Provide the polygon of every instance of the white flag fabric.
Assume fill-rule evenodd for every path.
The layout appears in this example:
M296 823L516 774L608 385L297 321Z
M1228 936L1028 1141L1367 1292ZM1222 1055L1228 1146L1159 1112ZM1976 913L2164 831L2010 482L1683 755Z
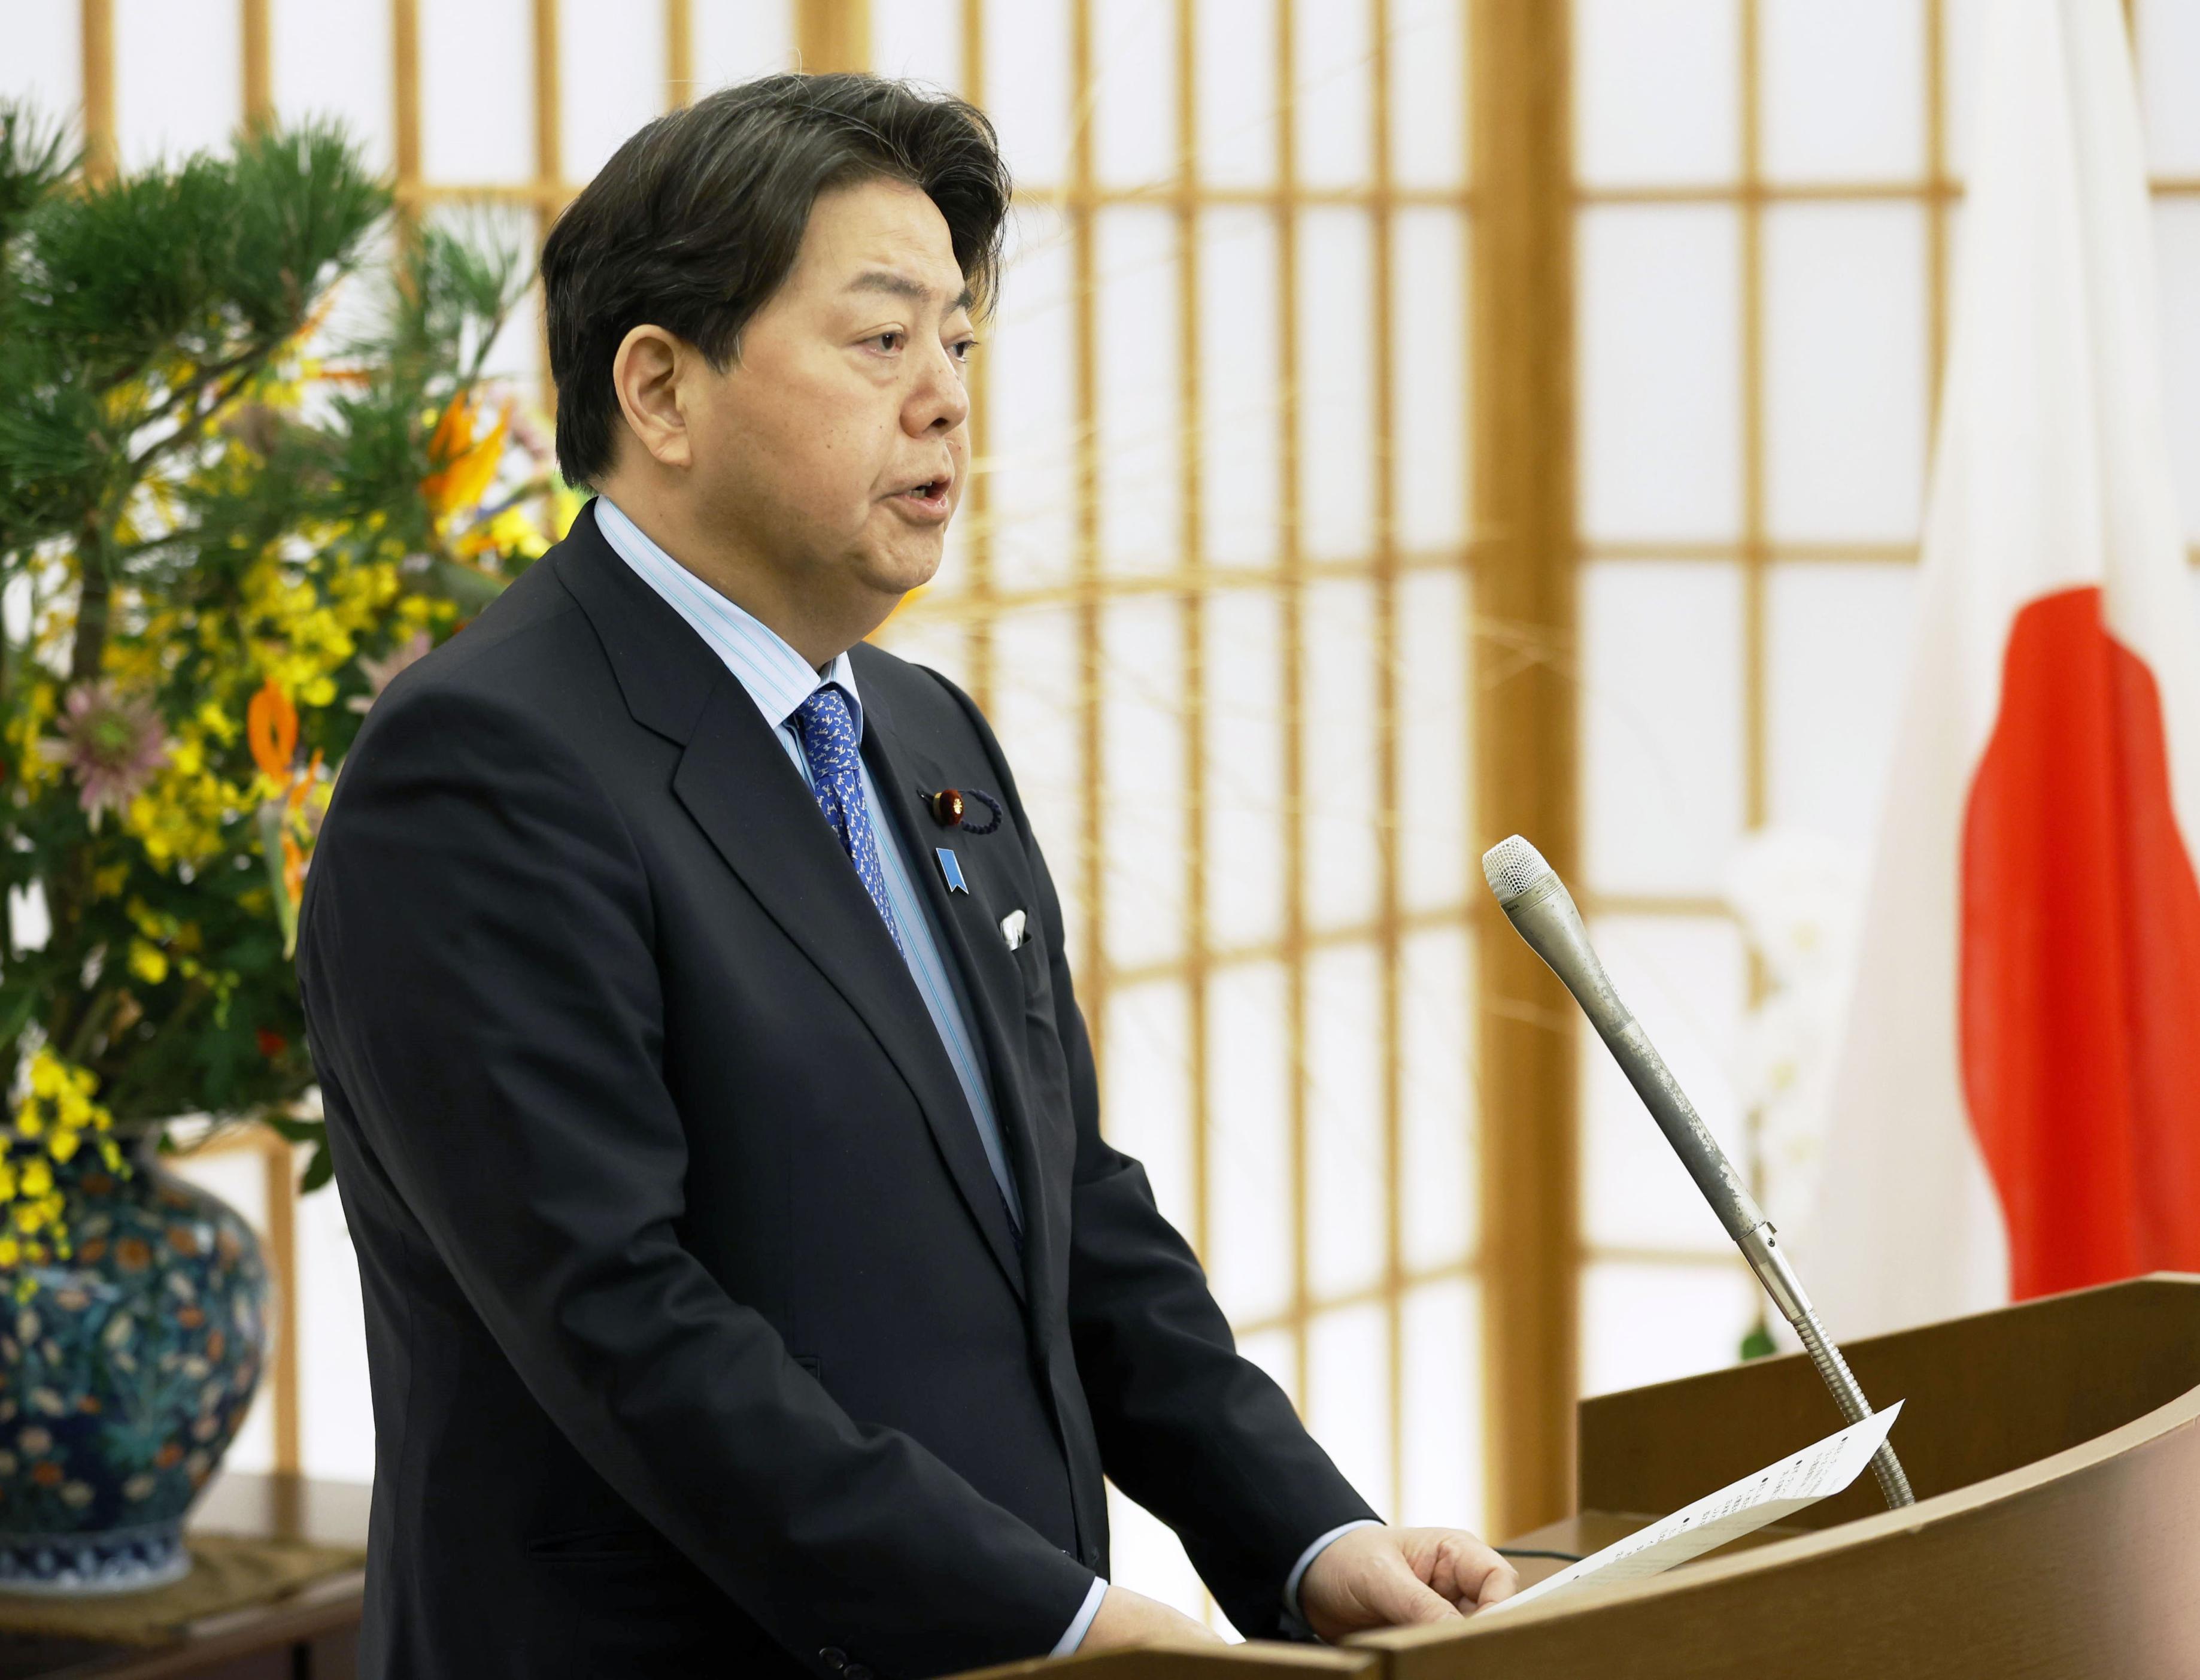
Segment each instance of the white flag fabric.
M1817 1302L1837 1335L1867 1334L2163 1267L2200 1270L2200 901L2190 841L2200 830L2200 639L2174 500L2161 395L2150 203L2128 43L2117 0L1996 0L1981 11L1984 36L1952 336L1926 516L1917 641L1859 940L1858 970L1831 1092L1826 1153L1814 1215L1793 1236Z

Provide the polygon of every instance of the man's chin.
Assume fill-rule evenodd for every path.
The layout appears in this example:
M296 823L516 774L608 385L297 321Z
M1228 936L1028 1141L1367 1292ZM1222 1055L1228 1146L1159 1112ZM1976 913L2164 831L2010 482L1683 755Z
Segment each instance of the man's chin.
M863 581L870 588L898 602L900 598L930 583L938 574L941 563L940 543L933 542L928 553L904 552L892 554L863 556L857 564Z

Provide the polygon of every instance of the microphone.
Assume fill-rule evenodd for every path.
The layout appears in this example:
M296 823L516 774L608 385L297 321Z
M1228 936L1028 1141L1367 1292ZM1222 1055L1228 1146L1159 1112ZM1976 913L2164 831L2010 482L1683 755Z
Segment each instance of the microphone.
M1530 843L1516 834L1488 851L1483 860L1487 882L1509 922L1572 994L1757 1278L1799 1338L1846 1422L1854 1425L1873 1411L1840 1350L1827 1334L1764 1215L1643 1030L1620 998L1590 943L1579 912L1561 879ZM1890 1508L1914 1504L1915 1496L1891 1444L1883 1442L1871 1460L1875 1473Z

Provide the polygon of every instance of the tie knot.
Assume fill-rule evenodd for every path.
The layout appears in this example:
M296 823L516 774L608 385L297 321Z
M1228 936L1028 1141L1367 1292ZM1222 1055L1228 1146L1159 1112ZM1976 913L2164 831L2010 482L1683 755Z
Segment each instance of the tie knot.
M847 698L836 684L828 683L811 692L793 715L806 745L813 752L822 748L851 748L855 743L854 724Z

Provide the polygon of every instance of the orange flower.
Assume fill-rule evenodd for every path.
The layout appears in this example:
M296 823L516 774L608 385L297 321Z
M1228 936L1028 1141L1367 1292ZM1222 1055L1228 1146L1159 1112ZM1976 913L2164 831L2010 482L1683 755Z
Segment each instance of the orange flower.
M32 1481L40 1486L50 1487L59 1484L64 1478L64 1472L60 1465L51 1460L43 1460L33 1466L31 1474Z
M429 442L429 456L434 469L421 481L420 489L436 518L477 504L487 489L500 459L511 413L507 404L486 436L475 440L477 411L470 391L461 390L448 404Z
M301 810L307 796L318 779L323 759L322 750L316 747L306 769L293 780L287 794L289 810L295 815Z
M281 837L284 861L284 887L290 900L295 905L301 901L307 864L307 855L287 831Z
M150 1247L141 1238L126 1237L117 1241L116 1254L118 1262L124 1270L132 1272L143 1270L151 1262Z
M298 716L295 705L272 676L254 695L248 707L248 738L255 764L272 779L281 781L290 778L298 733Z

